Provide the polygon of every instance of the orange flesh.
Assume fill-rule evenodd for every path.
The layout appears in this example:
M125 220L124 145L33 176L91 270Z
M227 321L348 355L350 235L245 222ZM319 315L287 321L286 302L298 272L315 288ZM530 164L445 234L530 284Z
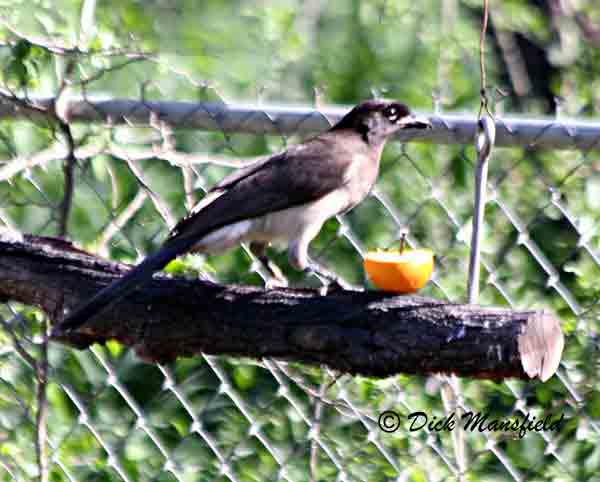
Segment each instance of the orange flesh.
M375 286L382 290L400 293L413 293L424 286L430 278L433 271L433 252L429 250L406 250L402 253L391 251L375 251L367 253L364 260L364 267L369 277Z

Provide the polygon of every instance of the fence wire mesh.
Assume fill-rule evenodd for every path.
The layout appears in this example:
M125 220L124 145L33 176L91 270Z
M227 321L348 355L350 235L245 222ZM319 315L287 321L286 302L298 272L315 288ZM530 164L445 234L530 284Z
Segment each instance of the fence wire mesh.
M378 381L272 360L252 361L206 356L162 366L146 365L114 342L81 353L51 343L48 347L48 437L52 473L68 480L88 480L100 472L112 480L306 480L311 471L318 480L446 479L460 476L449 434L426 430L411 432L407 424L394 434L383 433L376 424L380 413L392 407L405 416L418 410L443 418L439 379L400 376ZM596 388L598 299L594 281L600 273L598 211L589 207L597 202L583 181L598 174L592 152L560 151L517 146L496 149L490 169L481 303L526 308L550 308L566 320L567 350L558 375L548 383L466 381L458 400L465 410L492 410L503 417L565 413L569 422L560 433L530 433L525 440L486 432L467 434L468 457L467 472L525 481L538 476L576 478L589 469L572 465L577 450L593 449L599 434ZM118 139L144 127L118 126L108 128L110 140L104 147L79 147L73 216L83 216L95 229L89 239L104 256L134 259L153 249L184 210L181 199L189 205L211 185L235 163L234 153L256 138L231 132L209 133L149 130L146 145L131 146ZM388 148L379 182L368 200L352 212L328 223L313 247L319 258L357 284L364 281L360 261L367 246L392 246L405 231L411 243L430 247L440 255L434 279L424 294L457 302L464 299L472 200L473 148L392 143ZM2 393L3 466L8 479L27 480L36 475L35 451L38 373L31 362L39 363L44 321L37 315L22 316L20 307L8 301L2 308L4 346L1 371ZM2 205L4 223L32 233L56 230L62 192L49 192L48 182L61 175L61 159L44 160L34 166L17 157L3 164ZM241 248L228 255L190 262L205 277L223 282L263 283L265 279L248 249ZM191 137L197 150L212 153L199 159L177 149L178 136ZM292 141L287 137L261 139L275 150ZM286 266L294 284L317 286L318 280L300 279ZM17 220L10 213L25 206L26 216ZM584 350L586 358L570 358L571 350ZM277 262L285 266L285 257L273 252ZM119 194L114 177L126 186Z
M339 374L327 369L276 360L248 360L206 355L162 365L146 364L115 341L80 352L45 340L46 318L41 312L5 299L0 306L0 479L32 480L40 477L40 459L46 459L51 480L195 481L332 480L340 481L547 480L596 480L600 471L600 401L598 347L600 252L600 162L595 149L600 142L600 125L578 120L498 117L499 145L494 150L489 171L480 304L550 309L561 317L567 345L557 375L547 382L463 380L460 392L443 378L399 375L382 380ZM147 89L128 103L102 104L86 92L92 82L134 59L120 52L96 70L93 56L83 55L81 81L58 93L83 108L56 108L72 134L44 122L44 116L20 109L21 128L1 127L4 157L0 164L0 223L9 228L39 235L56 235L64 224L65 172L74 169L67 237L108 258L135 262L158 247L168 230L220 178L252 157L273 153L332 122L343 109L223 105L229 116L213 115L214 104L192 104L168 118L163 104L149 101ZM435 276L421 294L457 302L465 300L476 154L472 144L475 121L468 116L449 116L438 110L430 114L437 127L424 142L391 142L386 149L377 185L367 200L351 212L328 222L311 247L317 258L352 283L369 285L362 271L362 256L368 248L395 246L405 232L411 245L430 247L437 255ZM559 432L528 432L524 438L502 432L466 432L466 459L458 457L451 433L427 428L411 432L406 416L419 410L440 420L457 408L505 418L564 414L566 421ZM222 283L265 284L269 278L245 246L219 257L188 256L176 269ZM159 68L205 100L220 101L218 90L162 63ZM320 286L320 280L303 276L289 267L284 253L269 252L294 286ZM389 409L403 417L399 430L388 434L378 427L379 415ZM3 118L15 115L13 92L4 91ZM69 136L77 140L73 152L76 162L69 164ZM27 105L45 105L39 98L21 97ZM450 386L449 406L444 406L443 390ZM28 38L35 45L49 46L37 38ZM411 9L405 12L411 19L419 16Z

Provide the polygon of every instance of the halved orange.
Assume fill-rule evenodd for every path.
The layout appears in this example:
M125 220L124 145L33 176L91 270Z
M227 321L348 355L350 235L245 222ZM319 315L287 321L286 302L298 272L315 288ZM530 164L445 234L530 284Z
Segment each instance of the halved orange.
M374 285L382 290L400 293L413 293L424 286L430 278L434 268L434 253L427 249L414 249L416 250L392 251L370 251L366 253L364 260L364 268Z

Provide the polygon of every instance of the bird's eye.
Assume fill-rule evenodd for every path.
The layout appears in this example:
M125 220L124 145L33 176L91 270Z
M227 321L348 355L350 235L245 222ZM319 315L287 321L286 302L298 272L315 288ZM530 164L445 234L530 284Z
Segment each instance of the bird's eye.
M386 117L392 122L395 122L398 118L398 109L395 107L389 107L385 112Z

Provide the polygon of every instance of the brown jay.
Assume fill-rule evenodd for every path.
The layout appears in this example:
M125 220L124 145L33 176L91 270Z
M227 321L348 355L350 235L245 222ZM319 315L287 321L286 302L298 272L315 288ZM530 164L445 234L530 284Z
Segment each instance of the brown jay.
M372 189L378 175L381 153L388 137L400 129L423 129L431 127L428 120L415 117L406 105L398 102L378 100L368 100L355 107L328 131L273 156L236 171L214 186L193 210L173 228L161 248L121 278L102 290L67 316L61 325L62 330L74 330L109 304L116 302L152 278L153 273L161 269L174 258L186 252L218 253L248 240L258 255L271 242L287 243L290 263L295 268L312 272L332 281L338 281L332 274L311 260L308 255L308 245L329 218L349 210L362 201Z

